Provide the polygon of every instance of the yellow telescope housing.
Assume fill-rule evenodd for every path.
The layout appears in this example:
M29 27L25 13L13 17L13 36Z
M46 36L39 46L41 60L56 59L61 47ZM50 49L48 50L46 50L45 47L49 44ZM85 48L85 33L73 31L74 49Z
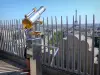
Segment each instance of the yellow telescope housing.
M25 19L22 20L23 28L26 29L31 29L34 23L38 21L37 20L40 18L41 14L47 9L43 6L41 6L36 12L36 8L33 9L35 10L33 10L29 13L26 15L25 14ZM42 21L39 21L40 24L42 24Z

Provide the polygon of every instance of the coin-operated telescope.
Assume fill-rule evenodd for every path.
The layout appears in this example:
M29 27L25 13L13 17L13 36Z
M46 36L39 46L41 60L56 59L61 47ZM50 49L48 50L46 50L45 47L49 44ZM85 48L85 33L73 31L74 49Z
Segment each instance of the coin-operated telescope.
M37 46L36 44L41 44L41 37L36 37L39 35L40 35L41 32L36 30L36 28L37 24L41 25L42 24L42 20L41 22L40 19L41 14L47 9L43 6L41 6L37 11L35 7L31 12L29 12L26 16L25 14L25 18L22 20L22 24L25 31L26 37L26 46L24 55L27 61L27 63L28 69L29 69L31 74L34 75L41 75L42 74L41 68L41 64L40 66L41 63L41 59L40 61L41 55L41 46ZM30 63L34 64L32 65L32 67ZM36 43L34 46L33 43ZM33 68L33 67L35 67L34 71ZM40 63L35 63L38 62ZM38 64L38 68L37 66ZM40 72L41 74L39 74ZM37 59L38 58L40 59Z
M40 22L40 18L41 14L47 9L43 6L41 6L37 11L35 7L31 12L29 12L26 16L25 14L25 18L22 20L23 28L25 29L29 29L27 30L31 29L34 29L35 27L35 25L40 24L41 26L42 22L41 20ZM41 33L39 31L35 31L35 30L31 33L34 35L39 35Z

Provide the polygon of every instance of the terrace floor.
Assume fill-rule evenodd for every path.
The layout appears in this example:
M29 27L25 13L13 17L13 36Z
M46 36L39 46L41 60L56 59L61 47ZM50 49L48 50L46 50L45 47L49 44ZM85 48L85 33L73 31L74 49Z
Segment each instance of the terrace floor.
M17 58L16 59L13 58L13 59L8 59L12 57L9 54L7 55L7 54L3 54L3 52L0 51L0 75L21 75L21 74L17 74L17 73L11 74L11 72L14 72L14 71L19 71L20 69L26 68L22 66L21 64L14 63L16 62L15 60L17 60L18 62L20 62L20 60L18 60ZM54 68L45 65L42 65L42 75L75 75L75 74L69 74L66 72L65 71L61 71L62 70L54 69ZM8 58L5 58L6 56L8 56ZM11 60L14 60L14 61L11 61ZM3 74L1 74L2 72ZM5 74L5 73L7 73ZM3 55L4 55L4 56ZM15 61L15 62L14 61ZM25 63L24 63L25 64ZM34 69L34 68L33 68ZM9 74L8 74L9 73ZM25 75L25 74L24 74Z
M19 73L22 69L22 67L17 64L15 64L15 63L8 60L9 59L5 59L1 57L0 58L0 75L12 75L13 72L14 75L18 75L17 72ZM15 72L16 72L16 73L15 74Z

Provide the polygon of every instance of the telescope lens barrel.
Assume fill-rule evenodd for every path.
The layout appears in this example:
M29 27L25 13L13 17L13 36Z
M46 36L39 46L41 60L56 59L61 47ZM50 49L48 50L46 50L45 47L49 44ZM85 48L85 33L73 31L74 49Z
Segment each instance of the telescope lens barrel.
M26 18L23 20L22 21L23 26L24 24L24 28L32 28L33 23L38 20L41 15L46 9L44 6L42 6L34 13L33 11L31 12L27 15L26 14Z
M30 12L26 15L24 16L28 17L35 11L32 11Z
M29 20L33 22L33 23L40 17L42 13L46 10L45 7L44 8L43 6L39 8L35 14L32 14L29 18L31 19Z

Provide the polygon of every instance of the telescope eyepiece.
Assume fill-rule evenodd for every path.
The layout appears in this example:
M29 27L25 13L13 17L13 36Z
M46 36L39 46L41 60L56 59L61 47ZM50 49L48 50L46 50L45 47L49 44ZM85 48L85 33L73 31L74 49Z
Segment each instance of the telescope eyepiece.
M25 15L25 18L27 18L27 15Z

